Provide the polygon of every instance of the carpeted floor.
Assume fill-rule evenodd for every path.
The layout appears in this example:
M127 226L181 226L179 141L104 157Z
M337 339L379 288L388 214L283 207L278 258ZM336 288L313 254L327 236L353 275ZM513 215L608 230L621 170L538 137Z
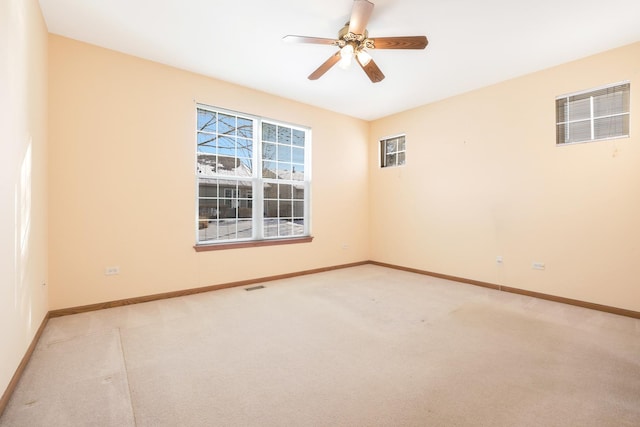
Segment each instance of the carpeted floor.
M266 283L264 288L250 291L238 288L51 319L15 392L0 420L0 426L487 426L640 426L640 320L633 319L370 265Z

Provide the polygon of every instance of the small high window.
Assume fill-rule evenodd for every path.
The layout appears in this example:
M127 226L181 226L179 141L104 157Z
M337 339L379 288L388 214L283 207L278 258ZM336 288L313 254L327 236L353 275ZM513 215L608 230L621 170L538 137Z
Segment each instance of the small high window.
M601 88L563 96L556 99L556 126L557 132L556 141L558 145L601 140L629 136L629 116L630 84L626 82Z
M380 166L384 168L404 165L406 162L406 149L405 134L380 140Z

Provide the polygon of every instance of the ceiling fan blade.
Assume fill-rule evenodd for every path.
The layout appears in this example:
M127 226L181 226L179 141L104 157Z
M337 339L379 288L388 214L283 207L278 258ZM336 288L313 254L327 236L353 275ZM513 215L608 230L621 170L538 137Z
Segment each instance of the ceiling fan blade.
M426 48L428 41L425 36L406 36L404 37L386 37L369 39L373 44L375 49L422 49Z
M356 55L356 59L358 63L362 68L370 79L372 83L376 83L382 81L385 77L382 72L372 59L364 66Z
M305 43L314 44L333 45L337 45L338 41L334 39L325 38L311 37L292 35L288 35L283 37L283 41L290 43Z
M308 77L309 80L316 80L323 75L341 59L340 51L338 51L327 60L311 74Z
M374 4L366 0L354 0L351 16L349 23L349 27L348 32L355 34L364 34L365 30L373 9L374 8Z

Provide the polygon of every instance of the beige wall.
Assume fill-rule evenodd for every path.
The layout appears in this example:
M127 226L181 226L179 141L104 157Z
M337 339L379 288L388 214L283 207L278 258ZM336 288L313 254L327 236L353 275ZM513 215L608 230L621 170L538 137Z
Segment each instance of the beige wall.
M273 96L50 34L49 124L50 256L51 308L55 309L268 276L368 260L368 123ZM312 243L198 253L194 252L195 226L195 102L312 127ZM106 266L120 266L120 276L104 276Z
M47 202L46 181L47 118L46 98L47 88L47 33L37 0L0 1L0 396L4 391L48 311L47 289L43 284L47 282L46 225Z
M369 154L371 255L373 260L623 308L640 311L640 113L640 42L631 45L391 116L372 123ZM631 138L559 147L555 146L555 96L625 80L631 80ZM408 158L406 167L386 169L377 168L378 138L406 132ZM546 263L545 271L532 270L533 261ZM505 258L502 266L495 264L498 254Z
M637 114L632 117L631 138L563 147L555 147L554 99L558 95L624 80L638 81L638 43L368 123L237 86L52 35L50 39L50 271L52 309L285 273L369 259L640 311L640 302L632 279L637 276L639 196ZM193 143L194 101L313 127L313 197L312 216L314 243L301 245L196 253L192 249L194 208ZM403 132L407 133L409 156L407 167L384 170L377 168L378 138ZM106 266L120 266L120 276L104 276ZM533 261L546 263L544 272L531 269ZM504 265L496 265L495 256L504 256ZM632 109L640 92L632 90Z

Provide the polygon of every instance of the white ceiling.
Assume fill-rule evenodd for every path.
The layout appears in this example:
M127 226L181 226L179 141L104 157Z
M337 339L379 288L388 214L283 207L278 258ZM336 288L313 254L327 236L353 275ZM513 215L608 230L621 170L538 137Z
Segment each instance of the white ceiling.
M371 120L511 78L640 40L640 0L539 0L535 1L495 0L377 0L368 27L370 37L426 35L430 43L425 50L376 50L371 54L387 78L373 85L357 64L345 71L335 66L318 81L308 81L307 76L338 49L333 46L284 43L282 37L289 34L333 38L350 17L353 0L302 1L298 0L39 0L50 32L223 80L363 119Z

